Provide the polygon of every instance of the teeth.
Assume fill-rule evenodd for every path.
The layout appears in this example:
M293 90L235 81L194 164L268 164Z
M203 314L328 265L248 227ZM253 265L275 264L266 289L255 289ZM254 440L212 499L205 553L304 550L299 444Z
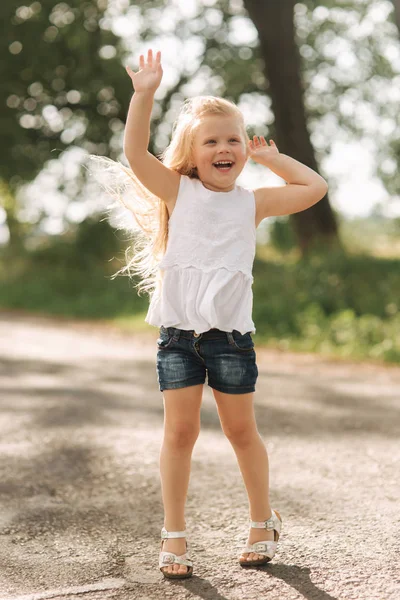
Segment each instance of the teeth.
M220 161L216 163L213 164L218 165L230 165L233 163L229 161Z

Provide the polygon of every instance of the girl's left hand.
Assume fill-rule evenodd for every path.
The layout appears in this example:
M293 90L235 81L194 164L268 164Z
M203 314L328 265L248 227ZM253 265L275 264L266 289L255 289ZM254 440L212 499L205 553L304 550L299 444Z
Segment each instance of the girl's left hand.
M277 147L272 139L270 141L270 147L262 135L258 140L258 136L253 136L253 140L249 140L249 155L252 160L259 163L264 165L279 154L278 148Z

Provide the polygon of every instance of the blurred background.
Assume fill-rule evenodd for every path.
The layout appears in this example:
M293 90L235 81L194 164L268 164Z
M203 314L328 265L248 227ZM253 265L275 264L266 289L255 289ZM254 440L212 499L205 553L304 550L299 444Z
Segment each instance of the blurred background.
M88 0L18 2L3 0L0 11L5 33L1 39L0 284L0 310L107 321L130 331L157 331L144 322L149 300L147 295L138 296L133 279L111 276L125 264L124 252L133 239L130 230L120 230L107 218L106 207L111 202L87 167L89 154L103 155L128 165L122 151L125 120L133 90L125 65L138 69L139 53L162 50L164 77L155 99L150 150L157 155L168 145L173 124L184 98L205 93L227 97L237 103L244 114L250 133L274 139L280 151L317 170L329 183L329 194L313 208L289 217L265 219L258 229L253 291L256 345L392 363L400 362L400 194L400 125L398 117L400 94L400 0L279 0L172 0L168 1ZM238 181L244 187L284 184L266 168L249 162Z

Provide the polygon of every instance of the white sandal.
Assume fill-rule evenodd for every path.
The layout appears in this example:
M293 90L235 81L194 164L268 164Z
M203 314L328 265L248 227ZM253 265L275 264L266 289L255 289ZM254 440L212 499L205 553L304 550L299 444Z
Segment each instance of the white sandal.
M274 530L274 540L259 541L253 544L247 544L241 553L255 553L263 556L264 558L252 560L243 559L238 561L241 566L256 566L265 564L271 560L274 557L282 526L282 520L278 511L272 509L272 515L268 520L260 522L251 521L251 527L270 530Z
M187 552L183 554L179 556L171 552L166 551L162 551L162 546L165 539L172 538L177 538L186 537L186 531L169 532L163 527L161 531L161 551L159 557L159 567L165 578L180 579L191 577L193 573L193 562L187 557ZM169 573L162 570L165 567L174 564L181 564L189 567L186 573ZM186 541L186 551L187 551L188 545Z

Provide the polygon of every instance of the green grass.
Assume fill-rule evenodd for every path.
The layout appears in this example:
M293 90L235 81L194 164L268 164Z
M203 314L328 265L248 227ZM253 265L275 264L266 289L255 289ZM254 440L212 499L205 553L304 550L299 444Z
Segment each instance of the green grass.
M390 363L400 363L400 313L398 309L400 294L400 260L350 251L326 256L313 255L309 260L301 260L295 250L282 254L268 246L259 246L255 262L253 291L254 295L253 316L257 331L254 337L256 344L288 350L313 352L355 359L370 359ZM122 265L120 261L106 261L104 256L77 248L71 243L62 240L47 248L11 258L3 252L0 256L0 307L4 309L19 309L44 314L109 321L124 329L155 331L143 321L150 301L147 295L139 296L128 277L119 277L111 281L111 275Z
M362 255L340 254L325 256L315 256L308 262L289 257L271 260L256 260L254 271L254 303L253 316L257 330L257 343L276 346L282 349L317 352L343 357L376 359L388 362L400 362L400 315L397 304L400 293L399 260L380 258Z

